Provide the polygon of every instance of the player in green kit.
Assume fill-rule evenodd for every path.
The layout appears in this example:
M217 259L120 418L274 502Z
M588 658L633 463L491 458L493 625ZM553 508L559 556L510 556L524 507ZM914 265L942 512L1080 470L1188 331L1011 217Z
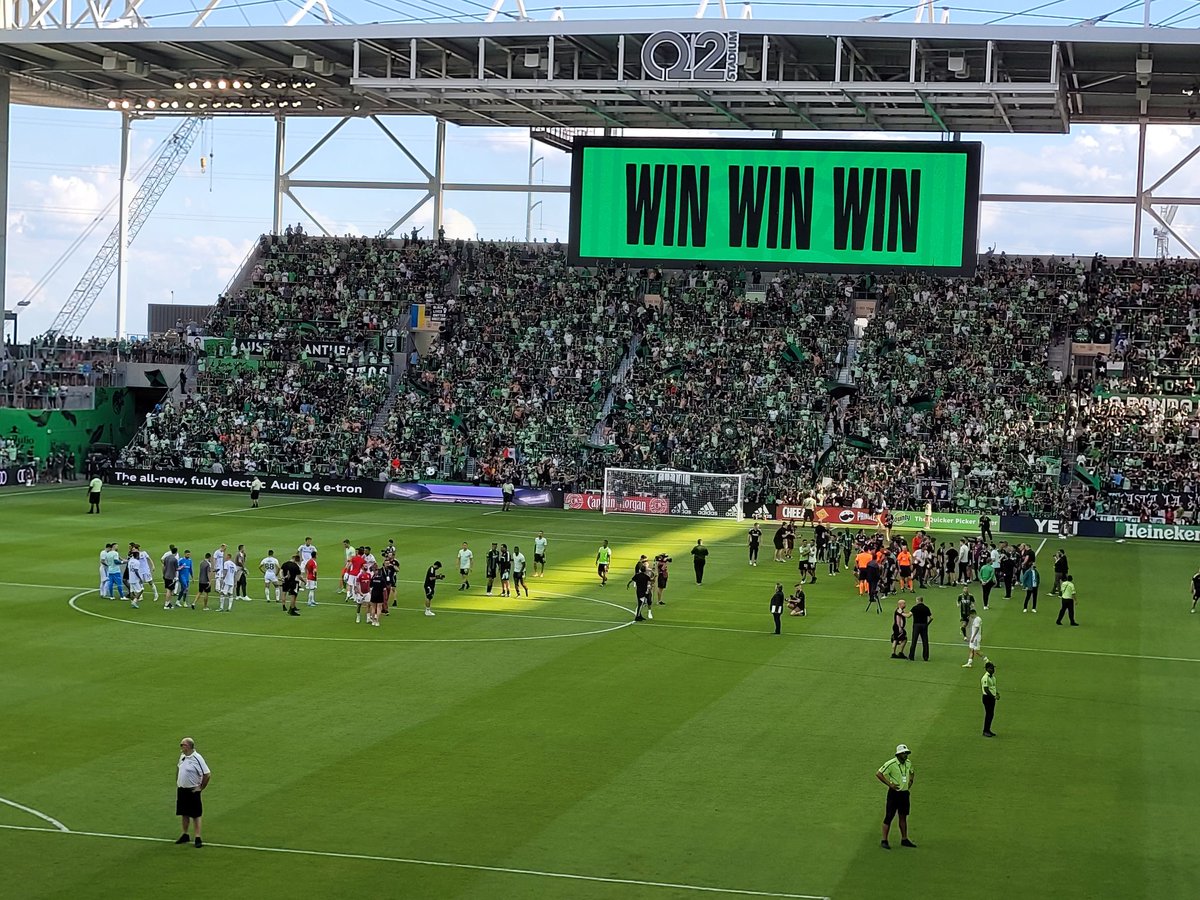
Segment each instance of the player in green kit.
M608 573L611 562L612 551L606 538L598 550L596 558L597 572L601 580L601 585L606 587L608 579Z

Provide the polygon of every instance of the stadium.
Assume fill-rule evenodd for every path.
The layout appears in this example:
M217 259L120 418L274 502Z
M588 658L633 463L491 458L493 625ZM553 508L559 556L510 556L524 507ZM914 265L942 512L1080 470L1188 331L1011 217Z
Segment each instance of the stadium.
M0 562L0 864L8 897L145 897L698 898L1194 898L1200 891L1189 826L1200 792L1191 773L1200 655L1200 264L1194 249L1200 14L1182 0L1008 2L988 7L800 2L527 8L526 1L124 3L0 0Z

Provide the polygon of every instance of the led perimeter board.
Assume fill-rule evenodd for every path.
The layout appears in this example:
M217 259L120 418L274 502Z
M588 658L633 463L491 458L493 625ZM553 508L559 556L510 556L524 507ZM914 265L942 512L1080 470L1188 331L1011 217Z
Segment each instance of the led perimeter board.
M748 139L705 140L580 137L573 144L569 249L571 264L590 265L613 261L670 267L745 265L771 269L784 267L828 271L927 269L950 275L972 273L976 261L982 144L975 142L880 142Z

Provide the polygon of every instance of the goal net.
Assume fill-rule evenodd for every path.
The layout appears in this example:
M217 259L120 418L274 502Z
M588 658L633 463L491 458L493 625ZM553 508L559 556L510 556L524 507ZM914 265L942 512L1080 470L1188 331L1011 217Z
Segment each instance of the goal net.
M644 470L605 468L602 512L734 519L741 522L744 517L744 508L746 475L687 472L672 470Z

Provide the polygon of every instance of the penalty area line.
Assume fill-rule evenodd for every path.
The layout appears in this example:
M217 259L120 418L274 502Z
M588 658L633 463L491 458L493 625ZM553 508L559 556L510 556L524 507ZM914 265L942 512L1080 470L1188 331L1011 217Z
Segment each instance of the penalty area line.
M206 842L205 847L253 852L388 863L402 865L463 870L529 877L654 888L731 896L782 898L786 900L832 900L826 895L818 895L746 889L582 874L424 859L326 851ZM0 829L36 833L59 834L115 840L173 844L174 840L169 838L0 824Z

